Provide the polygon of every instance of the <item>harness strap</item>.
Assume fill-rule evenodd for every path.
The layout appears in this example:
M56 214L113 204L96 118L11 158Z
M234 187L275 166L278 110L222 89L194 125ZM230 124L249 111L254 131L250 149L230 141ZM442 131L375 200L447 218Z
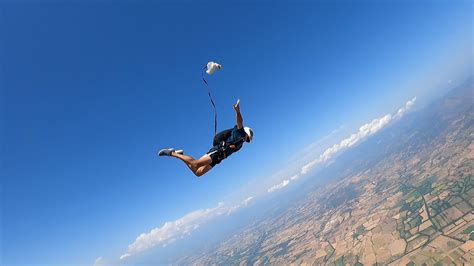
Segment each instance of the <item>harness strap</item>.
M233 142L228 143L224 141L224 146L236 145L239 144L240 141L242 145L245 141L244 142L244 137L242 137L238 139Z

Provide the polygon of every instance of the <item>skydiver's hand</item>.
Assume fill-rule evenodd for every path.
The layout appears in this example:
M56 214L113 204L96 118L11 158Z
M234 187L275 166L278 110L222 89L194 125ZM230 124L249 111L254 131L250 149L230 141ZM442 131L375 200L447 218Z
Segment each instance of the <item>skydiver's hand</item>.
M239 98L234 106L233 104L233 108L236 112L240 112L240 100Z
M237 129L242 129L243 127L243 120L242 116L240 112L240 100L239 98L234 106L233 104L233 107L236 113L236 123Z

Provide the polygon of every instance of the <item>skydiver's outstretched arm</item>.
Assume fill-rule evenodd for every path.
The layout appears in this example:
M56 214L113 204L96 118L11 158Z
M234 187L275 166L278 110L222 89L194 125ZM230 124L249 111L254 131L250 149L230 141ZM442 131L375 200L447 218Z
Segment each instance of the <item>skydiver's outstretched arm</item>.
M243 128L243 119L240 110L240 99L238 99L236 104L232 106L236 113L236 122L238 130Z

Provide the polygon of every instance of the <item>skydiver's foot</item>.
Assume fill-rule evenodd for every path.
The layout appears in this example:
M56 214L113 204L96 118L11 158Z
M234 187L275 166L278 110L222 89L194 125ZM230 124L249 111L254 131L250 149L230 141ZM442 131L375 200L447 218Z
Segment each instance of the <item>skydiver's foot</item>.
M174 152L174 149L170 148L166 149L163 149L159 151L158 156L171 156L172 152Z
M172 148L166 148L168 149L163 149L159 151L158 155L161 156L172 156L174 152L175 153L178 154L182 154L185 152L182 150L176 150Z

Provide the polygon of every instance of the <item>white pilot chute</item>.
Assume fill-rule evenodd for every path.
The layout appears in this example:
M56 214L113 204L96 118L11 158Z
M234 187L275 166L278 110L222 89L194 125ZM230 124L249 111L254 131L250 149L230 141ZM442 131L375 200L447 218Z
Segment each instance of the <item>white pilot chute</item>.
M222 65L219 64L215 62L211 61L207 63L206 68L206 73L210 75L214 73L217 70L219 70L223 68Z
M217 111L216 106L211 95L211 93L208 82L206 80L204 77L204 70L208 75L212 75L215 71L220 70L223 68L222 65L212 61L209 61L205 67L203 69L202 75L202 79L205 84L207 87L208 91L208 95L211 103L214 109L214 135L218 134L217 133Z

